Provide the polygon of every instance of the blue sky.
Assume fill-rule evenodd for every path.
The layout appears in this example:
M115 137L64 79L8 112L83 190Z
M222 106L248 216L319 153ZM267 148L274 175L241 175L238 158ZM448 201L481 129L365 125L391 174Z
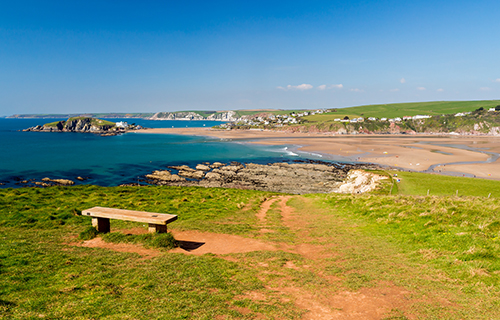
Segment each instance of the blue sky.
M0 1L0 115L23 113L136 112L273 108L329 108L382 103L445 100L471 100L500 99L500 1L438 1L151 1Z

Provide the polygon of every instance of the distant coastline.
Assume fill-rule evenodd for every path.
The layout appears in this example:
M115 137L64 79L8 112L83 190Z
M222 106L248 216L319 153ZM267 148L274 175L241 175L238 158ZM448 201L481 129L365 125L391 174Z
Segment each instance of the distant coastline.
M500 138L490 136L466 136L417 134L419 135L367 135L335 135L320 133L308 133L262 130L216 130L209 128L160 128L143 130L139 133L172 134L213 137L225 140L265 145L293 145L297 151L325 155L352 161L366 162L408 170L442 174L500 180Z

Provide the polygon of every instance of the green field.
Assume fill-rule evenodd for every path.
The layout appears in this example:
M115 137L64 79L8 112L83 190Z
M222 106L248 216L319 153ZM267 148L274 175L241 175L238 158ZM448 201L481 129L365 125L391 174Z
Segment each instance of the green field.
M402 181L393 185L389 178L375 193L363 195L315 194L285 198L278 194L249 190L167 187L102 187L90 186L6 189L0 189L0 318L15 319L299 319L303 316L314 317L368 310L373 305L385 311L376 318L387 319L500 319L500 181L494 181L397 172ZM113 249L82 247L79 235L90 227L90 219L78 213L95 205L176 214L180 218L169 226L174 231L190 230L236 236L274 246L277 250L262 250L221 254L188 255L170 252L164 248L153 249L159 254L151 259L134 252L120 252ZM99 236L109 242L127 242L139 247L156 248L150 239L159 235L128 235L128 230L147 229L143 224L112 220L112 233ZM256 217L263 202L277 197L263 221ZM294 210L285 213L280 200Z
M403 103L376 105L361 106L336 109L336 112L315 115L304 117L304 119L310 122L330 122L337 118L341 119L346 116L350 118L361 117L390 118L419 115L439 115L473 111L482 107L486 109L500 105L500 100L486 100L482 101L441 101L429 102Z
M500 198L500 182L495 180L490 180L482 179L447 176L420 173L400 172L392 172L392 174L397 174L401 181L397 185L399 194L408 195L426 195L429 191L429 195L448 196L452 196L456 195L461 196L486 197L495 197Z

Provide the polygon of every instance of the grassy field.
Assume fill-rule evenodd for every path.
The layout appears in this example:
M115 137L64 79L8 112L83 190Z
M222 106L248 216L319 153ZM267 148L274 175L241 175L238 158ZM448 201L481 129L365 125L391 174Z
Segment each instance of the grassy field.
M419 115L439 115L473 111L481 107L487 109L500 105L500 100L486 100L484 101L446 101L426 102L373 105L355 107L341 108L335 112L324 114L320 114L304 117L304 119L310 122L330 122L337 118L341 119L346 116L350 118L361 117L391 118L398 117Z
M454 196L491 197L500 198L500 181L482 179L447 176L408 172L397 172L395 171L391 174L397 174L401 181L400 183L397 183L398 193L404 195L426 195L429 191L429 195L448 196Z
M388 181L377 194L361 195L326 194L284 197L273 193L245 190L167 187L101 187L91 186L7 189L0 189L0 319L299 319L306 314L310 317L354 311L372 305L386 309L379 319L500 319L500 217L499 182L397 172L402 181L391 189ZM159 248L159 256L147 259L136 253L80 246L79 234L89 228L91 219L79 215L79 211L96 205L177 214L180 218L170 226L176 230L191 230L233 235L270 244L277 249L225 254L184 255ZM122 242L131 228L147 228L141 224L114 220L107 241ZM263 222L256 217L263 202L274 198L282 199L272 204ZM447 196L423 196L431 185ZM465 192L454 195L463 186ZM136 236L131 242L142 243ZM293 212L284 210L286 203ZM493 196L487 198L490 189Z

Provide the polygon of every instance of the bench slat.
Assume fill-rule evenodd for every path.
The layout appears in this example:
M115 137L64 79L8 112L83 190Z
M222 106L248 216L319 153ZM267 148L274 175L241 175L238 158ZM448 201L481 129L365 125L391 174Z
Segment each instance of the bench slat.
M166 225L171 222L177 220L177 215L147 212L141 211L137 211L121 209L98 207L94 207L82 211L82 215L87 216L102 218L106 218L140 222L153 224Z

